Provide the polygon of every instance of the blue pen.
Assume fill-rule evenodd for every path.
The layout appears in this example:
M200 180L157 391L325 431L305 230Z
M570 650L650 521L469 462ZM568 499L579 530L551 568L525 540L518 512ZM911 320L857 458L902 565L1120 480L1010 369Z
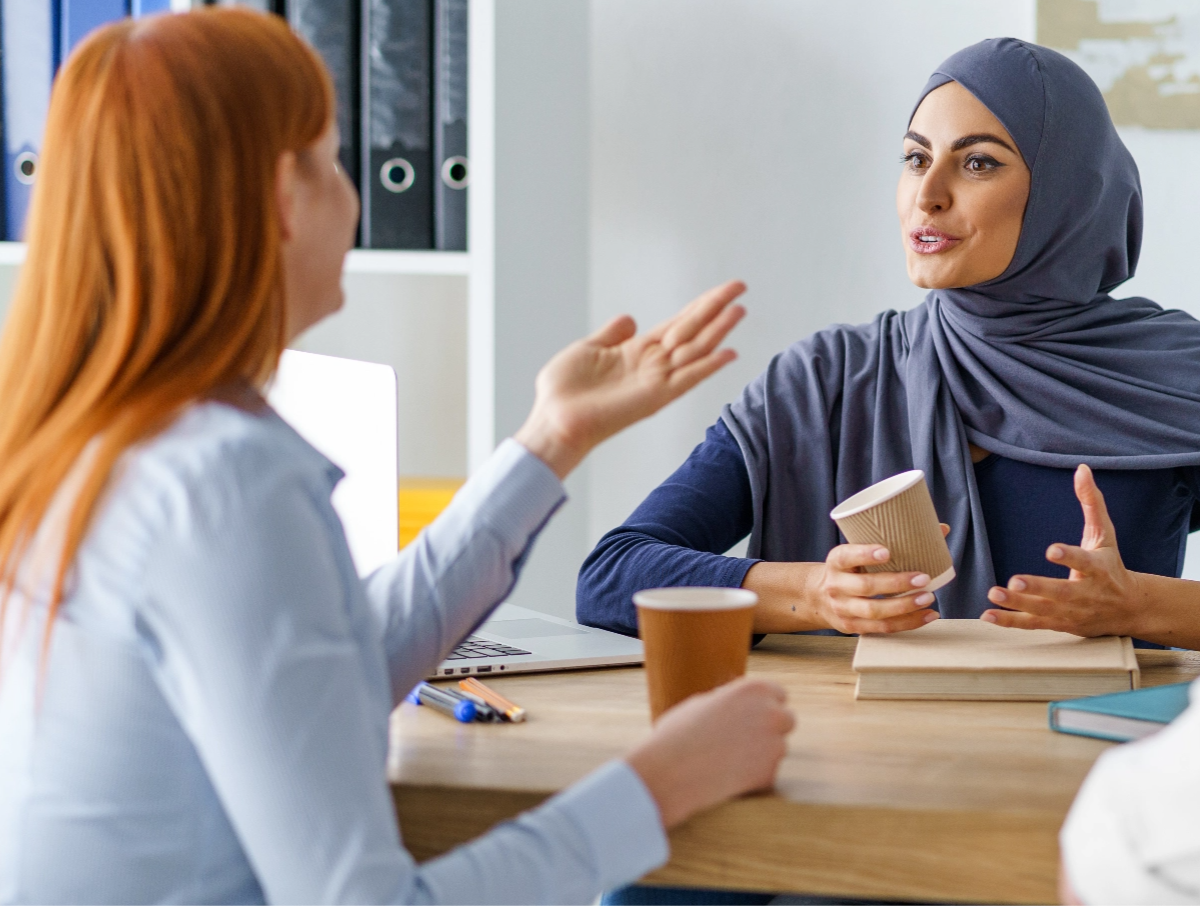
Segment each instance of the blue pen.
M467 723L474 721L476 714L476 707L473 702L450 695L444 691L425 682L421 682L405 699L416 704L429 706L461 722Z

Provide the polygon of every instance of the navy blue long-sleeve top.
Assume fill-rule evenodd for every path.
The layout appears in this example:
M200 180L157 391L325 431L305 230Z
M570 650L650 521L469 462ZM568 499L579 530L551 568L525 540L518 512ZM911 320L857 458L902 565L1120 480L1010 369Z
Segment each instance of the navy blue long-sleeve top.
M636 615L631 595L644 588L685 585L738 587L756 560L723 555L751 531L753 518L750 482L741 450L723 421L718 421L679 469L654 490L624 524L607 533L582 565L577 586L577 617L582 623L630 635L636 634ZM1083 528L1083 513L1074 493L1073 470L1031 465L993 454L974 465L997 582L1004 585L1014 573L1066 578L1068 569L1045 560L1045 551L1052 542L1079 543ZM1096 470L1095 476L1113 520L1123 561L1133 571L1176 577L1181 574L1188 532L1200 527L1200 467L1182 467L1139 471ZM993 605L981 600L976 616Z

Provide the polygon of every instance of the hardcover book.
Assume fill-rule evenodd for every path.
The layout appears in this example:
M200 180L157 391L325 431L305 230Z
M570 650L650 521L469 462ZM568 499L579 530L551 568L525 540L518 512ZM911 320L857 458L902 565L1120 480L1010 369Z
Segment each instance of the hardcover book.
M1189 683L1178 683L1131 691L1097 696L1065 702L1053 702L1048 706L1050 728L1060 732L1120 742L1141 739L1157 731L1180 715L1189 705Z
M1123 637L1084 638L1051 630L1026 630L1003 627L985 621L942 619L910 632L860 636L853 664L858 676L856 699L895 699L1053 701L1137 689L1140 675L1131 640Z

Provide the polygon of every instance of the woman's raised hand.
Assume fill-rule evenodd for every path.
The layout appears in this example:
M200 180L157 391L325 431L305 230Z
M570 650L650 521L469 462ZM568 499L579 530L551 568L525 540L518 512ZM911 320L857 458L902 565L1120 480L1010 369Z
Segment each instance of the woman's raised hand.
M537 375L534 407L515 439L549 465L562 479L599 443L637 421L652 414L737 357L735 351L717 347L745 313L745 308L732 302L745 291L744 283L733 281L707 291L674 316L643 335L636 335L636 324L630 316L619 316L593 335L568 346L552 358Z
M1136 624L1148 611L1147 598L1140 586L1141 575L1127 570L1119 552L1115 529L1109 516L1103 496L1089 467L1081 464L1075 473L1074 488L1084 514L1083 536L1079 547L1057 542L1047 549L1048 561L1071 568L1067 580L1027 575L1013 575L1006 588L994 587L989 592L989 600L1003 608L987 610L980 618L1000 625L1031 629L1052 629L1084 636L1117 635L1137 635Z
M792 713L786 709L784 690L776 684L743 677L707 693L693 696L666 712L660 719L650 737L627 756L626 761L637 772L656 801L664 827L669 829L699 812L741 794L771 788L779 763L786 751L786 737L796 724Z

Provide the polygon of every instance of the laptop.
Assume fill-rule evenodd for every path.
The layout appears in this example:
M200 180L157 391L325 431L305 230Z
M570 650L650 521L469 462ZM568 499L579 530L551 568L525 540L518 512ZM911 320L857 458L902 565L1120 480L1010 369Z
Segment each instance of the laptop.
M389 366L291 350L285 350L267 396L271 405L302 437L345 472L331 500L343 524L358 574L365 576L397 555L399 530L397 503L398 444L397 423L397 379ZM572 669L639 664L644 660L641 641L511 604L503 604L429 675L441 677Z

